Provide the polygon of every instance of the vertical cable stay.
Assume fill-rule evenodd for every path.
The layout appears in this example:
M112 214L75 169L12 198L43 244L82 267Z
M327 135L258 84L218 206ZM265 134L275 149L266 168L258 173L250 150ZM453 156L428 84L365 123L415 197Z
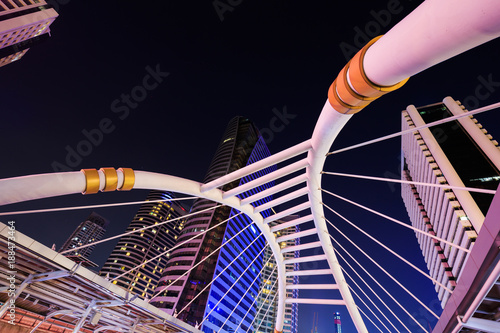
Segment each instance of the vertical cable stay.
M344 237L363 254L388 276L397 284L407 293L426 309L435 317L438 319L440 318L420 300L414 295L396 279L382 267L373 259L357 245L329 221L327 221L330 225L336 229L336 231ZM348 253L339 243L330 235L330 238L334 240L342 249ZM371 277L376 281L361 265L359 266ZM354 260L355 260L350 254L348 255ZM449 292L452 293L452 291Z
M142 201L126 202L115 203L101 204L90 205L78 206L66 207L52 208L33 210L16 211L8 212L1 212L0 216L12 215L16 215L36 213L55 212L73 210L77 210L95 208L99 208L114 207L141 204L155 202L177 201L188 200L193 200L198 198L196 197L186 197L182 198L159 200L152 200L148 201L146 200Z
M348 223L356 229L389 252L405 263L430 280L451 292L447 287L414 265L410 262L382 243L357 226L349 220L336 211L331 208L327 205L323 203L324 206L339 217Z
M349 288L351 291L363 304L378 320L385 328L389 333L390 331L386 326L381 320L381 319L377 317L373 311L368 306L364 301L356 292L353 288L349 286ZM368 320L381 332L383 333L383 331L376 325L374 321L372 321L368 315L363 312L363 313ZM363 291L361 288L360 290L363 292ZM360 309L359 305L358 308L359 309ZM396 331L398 330L394 327L396 330ZM345 269L344 272L345 274Z
M204 292L207 288L211 286L214 281L216 280L240 257L238 256L229 263L218 275L214 278L187 304L181 310L178 314L182 313L185 309L191 305L194 300ZM246 251L258 240L259 240L259 236L250 243L248 245L242 252L241 250L242 253ZM245 229L251 225L253 224L251 222ZM234 236L230 239L232 239L236 236Z
M217 333L219 333L227 322L231 317L240 304L243 300L243 298L241 298L228 316L222 325ZM264 269L265 271L266 266L273 257L271 256L270 255L268 259L266 262L259 273L254 279L251 283L250 286L252 286L263 273ZM273 270L271 275L273 274L276 268L276 266ZM269 248L269 247L268 243L265 248L265 249ZM240 320L243 321L246 316L245 314L245 317L244 317ZM247 289L247 293L248 291L250 289ZM260 295L260 290L259 293Z
M244 318L242 319L246 318L250 310L254 305L257 301L259 295L261 294L262 290L259 290L259 292L257 296L249 307L249 308L243 317ZM270 294L268 294L265 300L261 306L256 312L256 313L260 312L260 310ZM243 322L243 320L242 320L238 326L236 328L234 332L238 332L238 330ZM271 275L275 273L277 265L272 269ZM276 280L273 285L272 288L273 291L275 286L278 280ZM249 326L251 326L255 320L255 316L254 319L250 324ZM219 332L223 329L221 328L217 333L221 333Z
M321 188L320 190L332 196L352 204L363 209L380 216L388 220L396 223L407 228L431 238L439 241L468 253L471 251L459 245L421 230L396 219L367 207L355 202L326 190Z
M466 187L454 186L447 184L441 184L427 183L414 181L410 181L392 178L386 178L370 176L358 175L342 173L321 171L322 174L339 176L355 178L380 181L387 182L391 182L403 184L409 184L426 186L431 187L436 187L440 188L458 190L462 190L472 192L492 194L496 194L496 190L476 188Z
M116 277L111 280L112 281L116 280L122 277L140 267L169 253L194 239L195 239L205 234L212 229L213 229L241 214L241 212L231 217L208 229L193 236L185 241L180 243L152 258L140 264ZM156 224L156 226L157 226L161 224Z
M217 206L209 208L195 213L191 213L180 217L169 220L167 220L158 224L142 228L127 232L117 235L98 241L90 243L85 245L61 252L59 253L63 254L74 251L91 246L98 244L114 239L127 235L129 235L140 231L149 229L160 226L164 224L173 222L182 219L198 214L205 211L211 210L222 206L220 205Z
M261 310L264 304L266 304L267 301L270 295L270 292L266 297L264 301L256 312L257 313L259 313ZM253 323L256 319L256 317L254 317L254 318L250 324L248 329L247 329L246 333L248 333ZM272 300L272 303L274 303L275 299L278 294L279 293L275 293L275 294ZM273 291L278 280L276 280L273 285L272 288ZM235 330L236 333L238 331L236 330ZM238 327L237 329L240 327L238 325ZM267 315L267 310L266 313ZM270 302L269 304L271 304ZM274 273L274 270L273 271ZM268 309L269 311L269 308Z
M208 318L213 311L233 288L248 270L264 251L267 247L268 246L264 247L263 248L252 261L251 263L233 283L231 286L226 292L214 306L210 311L203 319L200 325ZM242 251L240 254L235 260L240 258L239 257L244 253Z
M399 322L403 327L408 330L408 328L404 324L399 318L381 298L369 285L353 267L349 263L341 254L338 250L334 249L336 253L345 263L358 277L386 308ZM356 282L347 272L343 267L342 269L344 272L351 280L363 293L384 317L396 330L398 329L394 325L377 306Z
M252 222L244 228L237 233L227 241L222 244L216 249L202 260L197 263L192 267L164 288L161 288L157 293L152 296L150 302L162 292L166 290L187 274L189 273L214 254L236 237L241 233L251 226L254 222ZM241 212L240 213L228 219L221 222L212 228L218 227L218 226L239 215ZM187 240L181 244L179 244L179 246L188 242L197 237L199 237L199 235L195 235L190 239Z
M398 302L391 293L390 293L371 275L353 256L345 249L342 246L337 240L330 235L330 238L346 253L378 286L393 300L407 315L424 330L425 330L417 320ZM392 311L389 307L386 306L388 310L392 313L405 328L409 331L409 330L401 321ZM424 306L429 312L433 311L429 310L425 305ZM417 301L421 302L417 299ZM376 295L375 291L374 294Z
M386 140L423 129L441 124L453 121L463 117L471 116L477 114L495 109L500 107L500 102L498 102L474 110L440 120L427 124L413 128L391 134L357 144L327 153L326 157L327 156L350 150Z

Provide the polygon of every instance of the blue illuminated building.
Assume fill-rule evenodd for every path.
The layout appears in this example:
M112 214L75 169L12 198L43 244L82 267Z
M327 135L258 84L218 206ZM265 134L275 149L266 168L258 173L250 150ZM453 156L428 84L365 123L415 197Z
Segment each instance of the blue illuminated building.
M204 332L209 333L213 330L218 331L221 327L225 332L248 331L254 321L257 310L258 303L256 299L259 293L260 283L259 275L263 266L265 240L257 226L252 225L229 242L228 241L252 222L247 216L242 214L230 220L225 231L224 240L229 245L222 247L216 266L215 275L221 274L219 278L213 283L210 291L208 303L205 313L205 317L209 315L203 326ZM247 164L253 163L270 155L263 139L260 135L259 139L255 145ZM276 170L275 166L245 177L240 181L240 185ZM273 186L274 182L265 184L256 190L245 192L237 197L242 199ZM255 207L269 201L272 197L267 197L251 204ZM271 209L261 212L264 218L272 214ZM237 211L231 210L231 216L237 215ZM255 242L246 250L247 246L253 242ZM216 309L211 311L216 304Z
M265 240L257 226L249 226L250 220L246 215L239 215L225 223L217 225L238 213L225 205L212 210L206 210L220 205L205 199L196 199L190 213L201 212L189 217L177 241L178 247L170 253L169 261L158 286L163 291L150 303L192 325L200 324L205 332L219 331L222 326L221 332L248 331L257 311L256 299L259 292L259 275L263 264ZM235 117L229 123L219 145L203 182L206 183L260 160L270 155L268 148L258 130L250 120L242 117ZM222 186L222 190L226 191L275 170L274 166ZM268 183L253 191L240 194L239 198L243 198L273 186L273 183ZM265 198L253 203L255 207L272 199ZM217 253L211 256L224 242L228 243ZM270 211L263 211L262 216L268 216ZM212 227L207 233L199 234ZM233 239L242 229L246 229Z

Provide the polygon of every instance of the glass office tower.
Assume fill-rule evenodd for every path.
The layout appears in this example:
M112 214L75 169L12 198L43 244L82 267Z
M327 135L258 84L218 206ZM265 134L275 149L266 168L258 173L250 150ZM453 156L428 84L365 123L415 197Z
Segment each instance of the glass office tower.
M211 210L202 212L187 219L184 229L178 239L179 248L172 251L167 267L159 284L159 288L168 287L154 299L152 304L186 322L194 325L203 323L203 329L209 333L222 327L224 331L247 330L254 318L256 311L256 298L259 291L259 275L263 264L265 240L258 228L250 223L250 219L226 206L221 206ZM271 155L258 130L250 120L242 117L235 117L229 123L203 182L206 183ZM226 191L276 169L274 166L224 185L222 189ZM191 213L220 205L205 199L199 199L194 202ZM232 217L230 220L202 235L191 239L202 232ZM274 185L269 182L255 191L261 191ZM257 206L271 199L265 197L252 205ZM239 197L243 198L252 194L243 192ZM227 243L222 249L213 254L223 243ZM268 216L270 212L264 211L262 216ZM234 238L237 233L244 229L241 233ZM196 265L205 259L202 264ZM238 302L236 309L232 312Z

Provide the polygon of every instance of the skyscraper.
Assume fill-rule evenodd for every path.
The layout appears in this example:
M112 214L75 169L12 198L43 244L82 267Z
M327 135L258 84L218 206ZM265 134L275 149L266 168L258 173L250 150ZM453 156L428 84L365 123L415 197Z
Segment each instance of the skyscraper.
M342 332L341 325L341 319L340 314L339 312L335 312L334 315L334 333L340 333Z
M109 221L93 211L86 220L80 224L62 246L59 252L63 252L74 248L101 240L109 223ZM95 247L96 246L91 246L66 253L65 256L77 262L81 262L85 266L97 267L98 265L89 260L90 256Z
M177 202L171 193L152 190L147 196L146 203L142 204L126 231L131 233L121 237L114 249L101 270L100 275L112 279L122 276L112 282L144 298L151 298L167 263L168 256L160 256L167 250L173 247L182 229L184 221L183 217L186 213L185 209ZM138 232L133 232L139 229L154 226L166 221L174 219L171 223L167 223Z
M53 9L43 0L25 0L23 1L0 1L0 67L10 63L19 59L26 53L31 46L49 37L49 26L58 16L57 12Z
M500 152L498 145L477 120L470 115L454 121L441 124L407 134L402 136L402 180L456 186L490 189L496 189L500 181ZM433 187L417 184L403 184L402 189L402 196L413 226L428 233L445 239L466 248L470 248L476 239L493 196L488 194L453 189ZM455 287L463 268L467 253L456 248L417 233L417 238L431 277L451 290ZM467 112L459 103L448 97L440 103L418 108L410 105L402 114L402 129L405 130ZM450 294L444 287L434 283L443 308Z
M276 293L276 288L272 288L276 281L279 274L275 268L276 264L271 250L268 247L265 252L264 261L265 265L260 284L260 293L258 297L257 306L258 310L254 327L256 333L273 333L276 320L276 301L272 302ZM288 303L285 304L283 333L298 333L298 303ZM300 231L298 224L297 226L284 229L276 232L276 237L282 237L289 238L286 236L293 235ZM291 238L280 243L281 248L297 245L300 245L300 238ZM297 215L290 215L282 219L270 223L270 227L287 222L300 217ZM283 253L284 260L300 257L300 251L293 251ZM299 276L287 276L286 281L287 285L299 284ZM298 289L287 289L286 294L286 298L298 298ZM286 271L295 271L299 270L299 264L286 264Z
M208 332L221 328L225 331L235 330L237 326L246 331L253 321L256 311L255 300L259 291L259 275L263 264L265 240L256 226L250 224L249 218L223 205L213 210L205 211L187 219L185 227L178 240L180 247L172 251L168 265L160 282L159 288L169 287L153 300L152 304L172 314L176 314L178 318L194 325L203 323L203 328ZM250 120L242 117L235 117L229 123L205 177L204 184L271 155L263 139L256 127ZM225 191L277 169L270 167L223 186ZM191 213L218 206L216 203L203 199L197 199L193 205ZM189 239L231 217L229 221L192 240ZM223 242L228 242L221 250L210 256ZM253 203L257 206L271 199L265 198ZM261 191L273 185L269 183L260 187L257 191ZM256 192L252 189L252 193L243 193L238 196L244 198ZM264 210L261 215L268 216L271 212ZM193 266L208 257L203 263L195 267ZM241 275L241 280L236 281Z

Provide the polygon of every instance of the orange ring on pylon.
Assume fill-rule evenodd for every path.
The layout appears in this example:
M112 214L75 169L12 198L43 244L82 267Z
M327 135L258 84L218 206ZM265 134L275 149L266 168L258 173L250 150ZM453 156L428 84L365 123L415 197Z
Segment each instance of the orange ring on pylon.
M118 178L117 171L113 168L108 167L106 168L101 168L100 171L102 171L105 177L105 185L102 191L103 192L113 191L117 189L118 182Z
M119 168L118 170L122 172L123 176L123 183L121 187L116 190L120 191L128 191L132 189L135 184L135 172L130 168Z
M349 70L349 81L353 89L359 94L367 98L371 98L375 99L389 92L396 90L405 84L409 78L401 81L391 86L381 86L370 81L365 72L363 63L364 57L369 47L383 36L377 36L369 42L352 58Z
M97 170L95 169L81 169L80 171L85 175L86 181L86 187L82 194L93 194L99 192L100 183L99 174Z

